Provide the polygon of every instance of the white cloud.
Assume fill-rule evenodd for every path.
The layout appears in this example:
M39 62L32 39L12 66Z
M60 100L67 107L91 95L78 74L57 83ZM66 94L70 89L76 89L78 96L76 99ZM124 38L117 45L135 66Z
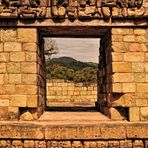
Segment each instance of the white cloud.
M98 62L99 48L100 41L99 38L52 38L57 41L56 42L56 43L59 49L59 53L58 54L53 56L54 57L56 57L69 56L81 61L92 62Z

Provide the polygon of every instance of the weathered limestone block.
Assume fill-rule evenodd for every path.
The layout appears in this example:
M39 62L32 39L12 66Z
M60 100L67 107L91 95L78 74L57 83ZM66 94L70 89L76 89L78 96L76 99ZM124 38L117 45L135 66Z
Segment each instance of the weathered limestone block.
M88 141L90 142L87 141L85 142L84 143L84 148L94 148L98 147L98 145L96 141Z
M76 147L83 148L83 146L81 142L82 141L73 141L72 144L71 148L72 147L73 148L78 148Z
M148 107L141 107L140 110L140 114L141 112L140 116L142 121L147 121L148 119ZM147 101L148 101L148 100L147 99ZM147 105L148 105L148 104L147 103Z
M135 140L133 143L133 148L144 148L144 145L142 140Z
M22 42L25 43L23 42L28 43L36 43L37 41L37 30L33 28L26 28L28 29L22 28L17 29L18 31L18 41L20 42Z
M129 110L129 117L130 121L139 121L140 119L140 108L138 107L130 107Z

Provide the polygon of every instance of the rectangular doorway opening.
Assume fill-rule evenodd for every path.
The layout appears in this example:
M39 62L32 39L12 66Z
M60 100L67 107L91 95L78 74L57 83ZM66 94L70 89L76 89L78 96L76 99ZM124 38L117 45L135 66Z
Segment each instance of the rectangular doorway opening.
M111 120L100 112L104 112L102 108L106 107L106 99L105 97L108 91L106 89L106 81L107 74L105 70L106 68L106 55L110 56L106 51L110 51L108 47L110 44L110 38L107 37L110 36L110 28L99 27L95 26L76 26L74 27L70 26L66 26L58 27L60 26L52 27L53 26L45 28L44 27L39 29L40 38L39 38L41 58L41 66L40 70L44 69L45 72L45 66L47 72L46 77L50 80L44 79L44 87L46 83L46 89L44 89L44 96L46 104L46 108L45 111L39 120L42 121L49 121L51 122L56 121L59 123L69 123L76 124L81 122L90 123L95 123L101 121L106 121ZM54 73L50 62L54 64L58 65L58 71L62 71L58 75ZM47 49L45 49L45 39L49 40L56 47L55 50L48 50L53 48L52 44L47 44ZM92 68L95 72L94 80L96 87L94 88L90 86L92 81L92 76L94 72L91 72ZM80 77L73 78L77 74L85 76L81 83L79 80ZM66 61L66 65L69 61L68 67L62 63L59 67L59 63L65 61ZM50 79L52 74L55 80ZM102 73L103 68L103 75L100 75L100 69ZM95 97L93 98L89 97L92 95ZM81 68L77 65L81 64ZM79 51L81 46L81 52ZM46 66L45 63L45 58L46 60ZM99 71L97 70L99 66ZM84 97L79 97L82 95ZM73 77L70 76L73 75ZM84 79L87 78L87 80Z
M98 70L99 50L100 38L68 37L44 37L44 51L46 70L46 110L49 111L67 111L65 112L71 111L77 112L86 111L95 111L95 102L97 102L97 93L98 87L97 83L98 77Z

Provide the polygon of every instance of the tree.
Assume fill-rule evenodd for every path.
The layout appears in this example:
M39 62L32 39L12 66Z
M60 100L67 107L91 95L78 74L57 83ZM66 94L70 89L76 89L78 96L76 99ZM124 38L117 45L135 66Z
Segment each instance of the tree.
M44 38L44 51L45 57L46 59L50 59L51 55L59 53L58 52L58 47L56 43L56 42L57 41L50 38Z

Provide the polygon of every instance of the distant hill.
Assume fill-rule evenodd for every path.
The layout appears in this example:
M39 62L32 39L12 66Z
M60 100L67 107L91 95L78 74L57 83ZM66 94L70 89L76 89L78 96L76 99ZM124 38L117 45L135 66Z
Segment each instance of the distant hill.
M77 82L83 82L88 83L95 82L97 79L97 63L89 62L84 62L78 61L75 59L71 57L60 57L58 58L54 58L46 61L46 66L47 78L50 79L63 79L72 81Z
M82 69L86 67L90 67L97 68L97 63L89 62L84 62L78 61L75 59L71 57L61 57L57 58L54 58L49 61L55 63L53 64L58 64L62 66L64 66L68 68L72 68L73 69L78 70Z

